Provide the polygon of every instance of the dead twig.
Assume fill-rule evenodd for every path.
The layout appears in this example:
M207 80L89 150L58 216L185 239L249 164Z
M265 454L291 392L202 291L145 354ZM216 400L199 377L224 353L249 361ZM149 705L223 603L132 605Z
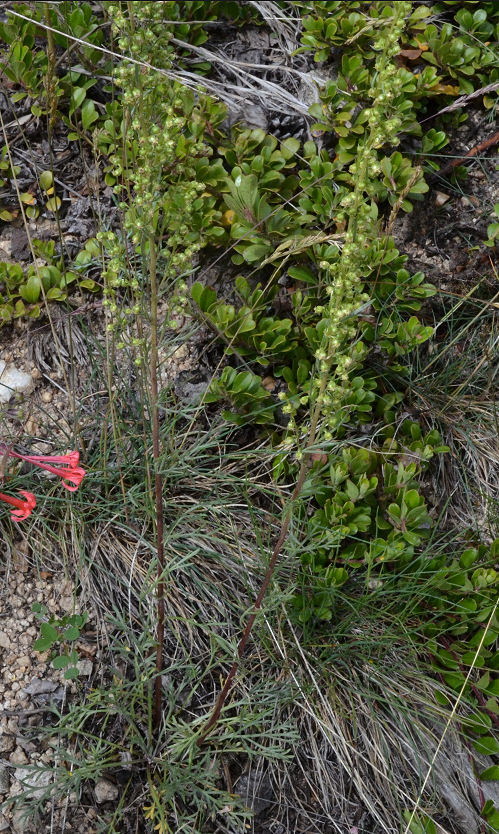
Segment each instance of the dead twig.
M421 124L437 117L444 113L453 111L465 105L473 99L481 95L494 91L499 88L499 82L494 82L473 92L458 98L450 105L440 110L436 113L422 120Z
M438 173L439 176L446 176L453 172L455 167L474 157L479 153L499 143L499 131L487 140L485 140L474 147L464 155L453 160L443 167Z

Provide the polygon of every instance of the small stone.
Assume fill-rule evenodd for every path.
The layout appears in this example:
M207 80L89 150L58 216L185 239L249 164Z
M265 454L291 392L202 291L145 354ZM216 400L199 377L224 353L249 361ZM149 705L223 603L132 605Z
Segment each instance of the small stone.
M52 773L50 769L43 770L26 768L21 768L14 773L15 777L22 785L25 792L30 799L40 799L46 792L46 787L51 783Z
M270 806L274 797L272 786L268 775L264 774L258 774L251 771L241 776L238 782L238 793L241 797L246 807L250 808L256 817Z
M33 696L54 692L58 687L58 683L48 680L41 679L34 677L28 686L24 688L24 692L28 695Z
M14 751L9 757L9 762L14 765L24 765L28 763L28 759L25 754L23 750L18 746Z
M275 389L276 385L276 381L273 377L269 376L266 376L262 381L262 385L267 391L271 392Z
M28 655L23 655L17 659L17 665L18 663L17 669L19 670L22 668L30 668L31 666L31 661Z
M38 434L38 425L34 419L30 417L26 422L25 426L25 430L27 435L34 435Z
M13 812L12 817L11 830L16 834L24 834L26 827L26 822L25 811L22 809L18 809Z
M42 375L41 371L37 368L36 367L32 369L31 374L33 380L37 380L41 378L43 376Z
M10 649L11 645L11 642L9 637L5 632L1 631L0 632L0 648L6 649L6 650Z
M76 665L77 665L78 672L80 676L85 676L87 677L91 675L93 668L93 662L89 659L83 659L78 661Z
M28 393L32 386L33 382L31 375L18 370L13 365L7 366L3 360L0 360L0 403L8 403L16 393Z
M447 194L443 192L437 191L436 190L435 197L435 204L437 207L441 207L451 199L450 195Z
M42 402L47 403L51 403L53 399L53 392L49 390L47 390L42 392L41 396Z
M15 736L10 733L3 733L0 737L0 754L10 753L14 750L15 746Z
M74 613L74 596L61 596L59 601L59 605L61 610L67 612Z
M0 795L8 793L10 786L10 780L9 775L8 768L0 765Z
M94 790L96 802L100 804L110 801L113 801L117 799L119 791L117 786L105 779L100 779L95 785Z

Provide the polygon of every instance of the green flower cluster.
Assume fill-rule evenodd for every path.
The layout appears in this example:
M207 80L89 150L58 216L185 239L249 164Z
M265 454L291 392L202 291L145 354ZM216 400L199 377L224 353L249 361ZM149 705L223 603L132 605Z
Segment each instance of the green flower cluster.
M116 147L110 157L112 174L117 180L114 190L119 197L127 246L113 233L100 234L110 259L104 277L110 329L122 330L127 315L137 315L144 280L140 272L140 264L150 245L159 246L157 254L162 280L174 284L179 276L191 269L192 259L204 243L203 220L214 201L198 172L207 172L207 160L213 151L204 140L208 103L146 64L140 66L125 60L116 71L116 82L122 89L124 115L121 127L124 147ZM171 34L164 24L162 3L134 3L128 17L119 5L110 4L107 9L121 51L138 59L147 57L147 63L167 72L175 56L170 44ZM170 306L170 316L182 310L187 302L185 282L178 282ZM135 302L123 307L117 302L116 293L128 290L135 294ZM219 105L215 105L215 124L223 115Z
M375 40L373 47L378 53L369 94L373 105L366 111L367 127L363 139L359 144L356 158L349 167L354 189L342 199L341 207L348 222L340 257L333 263L321 262L320 266L327 283L329 301L321 328L322 338L315 354L318 372L314 380L314 399L323 416L325 440L330 439L338 423L338 412L348 390L350 375L365 355L365 348L360 341L355 342L357 331L356 314L370 298L364 289L363 278L370 269L369 251L378 236L376 205L368 199L373 195L371 184L379 169L376 149L387 143L397 145L400 120L394 115L392 103L402 84L401 74L392 60L399 50L399 41L406 17L411 13L412 3L401 2L394 5L393 14Z

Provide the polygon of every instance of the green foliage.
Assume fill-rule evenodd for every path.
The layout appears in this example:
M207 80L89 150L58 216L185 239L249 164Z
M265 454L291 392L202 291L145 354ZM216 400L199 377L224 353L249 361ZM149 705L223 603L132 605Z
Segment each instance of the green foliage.
M418 490L418 477L434 453L442 450L439 434L435 431L423 438L416 423L405 445L385 445L378 450L344 446L340 456L327 456L327 463L314 464L301 492L304 498L313 496L319 506L307 522L306 543L301 559L304 568L303 587L295 597L295 606L301 622L332 620L336 589L368 570L371 576L382 575L385 570L398 571L416 561L416 550L428 537L433 524L426 507L426 502ZM415 461L406 465L398 461L402 452L410 455Z
M490 827L490 831L493 832L497 831L499 828L499 810L495 806L493 800L487 800L484 805L481 812L484 819Z
M0 156L0 188L4 188L8 184L10 184L10 180L14 180L20 172L20 166L14 165L12 166L7 154L7 147L3 146ZM8 222L14 219L15 214L0 203L0 219L5 222Z
M76 126L73 117L77 112L84 130L88 129L99 116L95 103L87 97L89 90L96 84L96 80L77 69L77 64L93 68L94 73L96 65L101 65L104 72L108 69L102 60L102 53L90 46L82 46L67 38L65 33L99 47L103 41L103 31L89 3L67 2L56 11L50 4L14 4L14 10L31 18L33 22L26 21L7 13L7 22L0 22L0 38L10 46L6 59L0 64L6 77L19 88L13 95L13 101L19 101L28 96L36 102L30 106L33 115L39 116L44 112L38 102L42 103L48 113L54 100L64 111L69 125ZM47 82L50 72L48 50L45 42L46 30L37 26L37 21L53 27L63 34L53 33L54 44L68 51L74 61L73 66L68 66L65 74L52 75L53 86L49 87Z
M216 293L210 288L204 288L202 284L196 282L191 289L192 297L207 320L218 334L224 338L228 345L225 353L229 354L236 352L240 355L247 356L261 364L266 365L285 358L288 353L296 349L298 334L293 332L293 322L288 318L280 318L264 315L268 304L275 295L276 289L264 291L259 283L252 292L247 281L242 275L235 278L235 285L245 304L236 310L234 305L224 303L217 299Z
M436 834L437 830L434 822L429 816L420 812L415 814L407 810L404 813L404 817L409 826L410 834Z
M150 252L151 242L161 241L156 263L165 285L191 270L193 255L209 242L216 242L225 235L214 191L225 175L220 160L211 161L213 150L209 136L214 137L227 109L222 104L206 96L202 96L150 69L138 75L133 67L124 62L116 71L123 91L124 115L119 108L109 107L103 130L95 135L98 147L108 153L111 165L107 172L107 182L112 183L123 213L123 234L128 237L127 244L117 233L100 231L97 236L108 258L104 274L104 304L110 315L109 329L122 333L128 330L129 319L140 312L143 299L143 288L136 276L130 277L129 262L130 246L139 258ZM146 3L127 7L133 18L128 21L121 8L112 4L108 6L113 32L118 37L121 48L138 56L146 52L146 60L161 68L171 68L173 53L169 46L171 35L163 25L164 5ZM187 284L179 282L177 295L169 300L169 314L185 313ZM149 51L154 41L154 53Z
M465 92L470 92L474 90L472 84L466 83L468 78L475 76L479 70L495 65L494 51L482 47L478 42L481 38L481 34L489 27L492 32L492 25L486 23L486 14L484 10L478 10L473 16L463 8L455 17L461 29L460 35L456 36L454 25L445 22L439 29L434 23L425 28L422 35L429 48L421 54L423 59L436 67L444 67L446 72L451 78L460 80L460 91ZM465 27L466 23L471 27L468 31ZM482 20L481 24L477 23L478 19Z
M492 247L496 245L496 241L499 236L499 203L494 205L494 213L498 220L497 222L493 222L487 226L487 232L488 238L486 242L486 246Z
M263 387L260 377L248 371L237 371L230 367L226 367L219 378L212 381L204 398L207 403L222 401L228 401L236 408L237 412L227 410L222 412L223 418L237 425L242 425L253 422L259 425L265 425L274 421L274 413L275 405L267 390Z
M36 617L41 620L40 631L41 635L35 642L33 647L36 652L51 652L53 669L64 669L64 679L70 680L78 677L79 672L77 666L79 656L75 646L88 620L88 613L67 615L59 619L53 615L47 618L47 607L39 603L34 603L32 609Z
M84 692L81 698L70 698L64 711L59 713L54 706L51 722L36 729L49 743L57 735L62 766L49 765L52 777L49 784L40 781L38 796L30 797L28 789L16 802L37 801L40 807L53 796L61 802L70 787L80 795L83 790L93 789L98 779L123 772L123 763L139 778L143 777L142 793L136 811L144 819L143 830L168 832L173 824L177 830L198 832L219 814L239 829L250 816L241 799L221 787L218 751L223 755L243 755L250 763L263 755L270 761L284 762L297 739L296 730L285 717L277 719L273 709L276 697L291 700L286 687L280 684L279 693L267 689L267 701L262 701L260 693L252 692L252 699L244 698L241 719L236 723L225 715L222 719L222 732L217 741L217 755L209 746L197 747L201 716L194 720L185 712L185 705L197 704L200 686L211 673L211 668L206 671L197 659L180 652L170 665L164 685L163 717L164 731L159 747L152 733L150 720L151 696L155 677L153 623L148 618L143 624L143 632L135 635L122 620L109 622L113 650L109 654L109 678ZM119 833L127 823L131 805L136 799L136 778L124 780L121 791L123 799L103 819L106 832ZM120 729L118 734L112 732L118 721ZM37 763L37 767L42 771L43 763Z
M445 10L446 3L429 4L416 4L405 22L405 41L410 47L400 54L410 67L418 71L410 89L419 99L426 88L426 94L457 94L473 91L473 84L484 86L492 80L482 81L495 65L495 53L488 43L496 38L497 24L497 8L491 3L480 4L478 9L458 7L452 22L432 22L427 25L427 19ZM311 3L300 4L308 14L304 14L300 52L312 51L316 62L328 61L338 49L342 50L342 64L337 87L354 95L365 86L373 62L372 31L392 14L392 4L388 2L375 2L370 5L370 25L366 25L366 18L361 3L350 3L347 14L341 3ZM341 125L342 108L335 115L336 124ZM424 62L430 65L434 72L426 73ZM454 88L448 81L459 80L459 87ZM333 87L329 87L328 96L332 95Z
M198 282L192 286L191 295L205 320L225 343L227 356L235 353L272 370L275 375L285 381L288 389L287 402L297 409L307 401L302 398L309 395L314 356L328 320L319 318L317 312L327 300L326 286L317 287L319 279L309 266L288 267L288 274L298 282L290 293L290 316L275 315L274 308L278 286L274 281L267 282L264 290L259 282L252 290L249 282L242 274L235 278L235 287L242 302L240 306L220 300L213 289ZM400 360L418 347L432 335L432 328L421 324L415 314L421 307L422 301L435 293L435 288L424 281L424 273L411 274L404 268L405 260L390 240L383 250L384 261L377 272L376 261L382 250L371 253L375 268L366 275L376 277L371 313L359 322L363 341L357 341L350 355L364 361L369 352L382 349L391 368L399 373L407 370ZM376 397L377 382L371 374L352 375L349 388L336 410L334 418L338 427L349 421L368 422ZM332 245L327 252L323 247L316 250L322 265L326 256L333 262L338 258L338 248ZM315 261L314 248L305 247L305 253Z
M297 163L296 153L301 145L298 140L291 138L279 143L277 139L260 129L250 130L235 131L231 142L220 147L220 152L225 159L230 171L232 179L236 180L239 175L248 175L253 174L257 176L259 188L263 191L278 193L282 199L287 199L293 194L296 184L296 177L287 177L283 171L294 168Z
M34 239L33 246L37 259L37 265L31 264L25 269L18 263L0 262L0 323L4 324L20 317L36 318L40 315L43 301L64 301L68 295L68 289L73 285L79 289L85 289L93 292L99 289L97 283L89 277L79 279L78 274L86 269L93 258L100 253L100 249L94 240L88 241L84 249L76 257L71 269L65 269L63 258L56 256L54 241L42 241Z
M255 426L257 435L275 444L275 480L296 481L313 413L318 430L297 508L300 566L290 613L310 633L321 634L354 606L365 589L390 588L410 596L416 648L433 665L438 703L449 706L448 689L459 693L471 668L462 717L463 730L478 753L496 753L492 716L497 714L497 616L489 623L497 590L497 545L433 556L431 547L436 527L422 476L435 456L448 452L437 432L406 418L407 392L402 390L412 357L432 336L426 301L437 292L420 271L412 274L382 224L392 212L407 211L429 191L423 175L400 142L405 136L428 168L438 170L438 155L448 143L444 120L425 132L417 119L484 83L491 66L489 46L498 18L491 3L477 9L440 3L455 23L433 19L438 6L381 2L363 3L305 2L301 52L313 52L316 62L335 60L337 71L311 109L314 136L328 133L323 142L280 141L261 130L235 130L230 138L221 134L226 107L143 66L143 72L124 62L116 71L122 96L104 105L89 98L95 81L75 65L64 68L53 94L73 140L92 131L92 143L102 159L106 183L114 188L124 222L122 234L101 230L67 269L52 244L35 243L39 266L0 265L0 319L39 315L41 299L63 300L71 286L97 291L102 275L108 326L125 340L131 317L139 315L149 301L147 267L157 244L156 270L169 313L186 312L188 278L201 247L231 243L232 261L242 268L225 298L197 281L189 290L198 314L219 337L236 367L227 366L205 391L204 404L222 404L221 416L235 427ZM105 4L119 50L163 69L187 65L188 51L171 40L199 45L207 40L205 21L223 18L239 23L255 15L249 3L189 3ZM170 692L168 704L173 753L151 788L145 817L157 826L166 826L165 795L176 813L176 790L215 813L224 803L211 800L216 788L207 759L196 758L196 784L186 786L185 752L192 760L196 735L189 723L178 722L179 708ZM137 754L150 764L149 751L136 727L147 726L148 692L154 673L145 637L131 681L116 676L111 693L96 691L92 705L107 723L118 711ZM7 77L38 103L46 99L47 49L38 45L39 27L11 19L0 30L10 48ZM77 674L75 645L87 615L53 619L40 607L41 631L36 650L59 649L53 664L71 678ZM56 23L97 46L102 34L89 4L67 3ZM38 178L48 209L58 210L51 171ZM410 823L413 834L435 834L433 821L421 814ZM79 51L79 62L94 69L100 57L90 46ZM3 151L0 166L4 185L15 176ZM485 805L483 815L491 826L497 811ZM495 765L480 775L483 780L498 778ZM489 246L494 244L499 223L489 225ZM102 764L97 747L92 752L95 773ZM83 755L76 770L84 781L86 763ZM208 72L208 63L194 62L196 72ZM56 44L66 50L68 38L57 35ZM103 742L109 762L116 752ZM73 738L70 720L60 726ZM191 669L194 694L199 670ZM170 298L174 281L179 296Z
M458 692L463 691L468 711L461 719L462 728L477 752L488 755L499 753L499 744L491 731L499 711L497 671L499 667L499 654L497 650L497 640L499 632L499 617L496 610L499 575L496 569L499 539L489 547L482 545L464 550L458 559L439 556L425 566L431 575L431 590L420 607L424 617L421 628L427 640L425 647L432 657L432 664L439 679L449 688ZM442 690L437 689L435 696L440 703L447 704L449 700ZM486 778L496 778L495 771L491 769Z
M224 181L229 194L224 194L224 202L234 215L231 225L230 234L236 241L233 247L238 254L232 257L233 262L239 265L245 262L250 264L259 263L274 252L284 239L295 238L300 235L300 228L307 221L306 217L286 208L282 207L279 187L272 191L273 200L267 191L260 190L260 177L253 173L246 175L239 173L237 167L233 171L234 178L228 176ZM279 205L276 209L272 204L277 199Z

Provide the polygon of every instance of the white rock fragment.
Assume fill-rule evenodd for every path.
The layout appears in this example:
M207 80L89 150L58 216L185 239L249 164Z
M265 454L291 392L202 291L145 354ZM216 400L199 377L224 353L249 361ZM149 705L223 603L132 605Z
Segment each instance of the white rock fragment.
M16 746L15 737L12 733L4 732L0 729L0 754L3 754L12 752Z
M336 73L332 72L330 68L327 70L316 67L312 71L301 74L300 83L296 96L304 106L304 111L314 103L320 102L320 90L329 80L335 80Z
M54 692L58 687L58 683L48 680L40 679L35 677L31 681L29 685L24 688L24 693L30 696L36 696Z
M28 768L19 768L14 773L14 778L21 782L27 798L32 799L39 799L46 793L46 788L50 783L53 775L50 769L39 770L35 770Z
M440 191L436 191L435 196L435 204L437 207L441 207L451 199L450 195L446 193Z
M18 746L14 751L9 757L9 762L13 765L19 766L24 765L28 763L28 759L26 755L23 750Z
M119 791L117 786L105 779L100 779L95 785L94 789L96 802L99 804L109 801L113 801L117 799Z
M31 375L18 370L12 365L7 366L3 360L0 360L0 403L8 403L16 393L26 394L30 391L33 384L33 380Z
M77 666L78 672L80 676L91 676L93 668L93 662L89 659L82 659L77 662Z

